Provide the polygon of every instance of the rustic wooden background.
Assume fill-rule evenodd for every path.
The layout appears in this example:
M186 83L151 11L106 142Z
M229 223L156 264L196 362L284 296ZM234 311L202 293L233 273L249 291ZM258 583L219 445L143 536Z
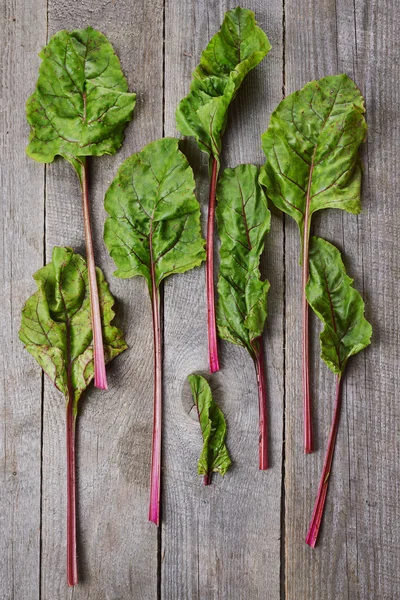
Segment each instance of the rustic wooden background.
M305 457L302 452L299 236L294 222L275 211L262 266L271 283L266 343L272 469L262 474L257 469L257 404L254 368L245 350L221 343L222 370L211 381L229 422L229 446L234 465L227 476L205 489L195 471L201 443L198 423L192 417L187 374L207 371L205 287L204 268L168 280L164 292L165 385L162 525L158 531L147 520L152 411L152 344L150 305L143 279L124 281L112 278L113 264L102 242L104 194L122 160L159 136L176 134L174 116L176 105L189 89L191 74L206 43L218 29L230 0L2 0L0 21L2 98L0 127L2 251L1 328L2 382L0 404L0 596L2 600L57 600L66 598L98 600L344 600L392 600L400 597L400 449L399 304L400 250L399 186L400 20L397 0L248 0L245 6L252 8L274 47L268 56L246 79L231 109L224 145L224 162L231 167L241 162L263 163L260 139L273 109L284 96L317 77L344 72L354 78L366 97L369 134L364 150L363 213L357 217L329 210L314 219L314 229L339 246L363 296L374 331L372 346L351 360L344 386L344 404L324 524L318 547L313 551L303 543L318 484L332 412L334 377L318 358L317 323L313 320L313 390L317 452ZM105 33L117 51L131 89L139 96L132 123L127 127L125 145L116 156L92 160L92 204L97 261L108 277L130 348L109 367L109 393L91 389L82 402L78 428L78 521L80 585L72 591L66 587L64 403L17 339L22 305L35 288L31 274L50 259L53 245L70 245L84 253L79 184L70 166L61 159L45 168L25 157L28 134L24 105L36 82L40 49L55 31L90 25ZM195 167L200 203L207 203L207 161L190 142L184 145Z

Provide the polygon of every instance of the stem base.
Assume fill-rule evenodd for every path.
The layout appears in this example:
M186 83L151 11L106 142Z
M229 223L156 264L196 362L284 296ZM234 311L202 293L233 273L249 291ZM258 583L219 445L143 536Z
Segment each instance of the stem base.
M73 403L71 399L67 404L66 417L66 431L67 453L67 578L68 586L75 586L78 582L77 555L76 550L76 477L75 454L75 437L76 419L73 413Z
M255 361L255 365L257 377L259 406L259 470L267 470L269 466L268 459L268 430L267 407L267 395L265 369L264 349L263 340L263 336L260 336L257 341L257 351Z
M341 376L339 375L337 379L336 390L336 398L333 418L324 463L316 500L312 517L307 535L305 541L310 547L314 548L316 544L324 512L325 504L328 488L333 459L338 428L340 416L341 404Z

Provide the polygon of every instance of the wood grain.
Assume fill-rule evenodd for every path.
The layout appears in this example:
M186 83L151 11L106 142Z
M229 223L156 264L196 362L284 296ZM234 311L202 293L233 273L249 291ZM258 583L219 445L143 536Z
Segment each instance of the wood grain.
M207 339L204 267L172 278L165 284L164 341L165 405L161 599L275 599L279 597L280 581L279 553L280 547L281 462L283 383L283 335L282 331L283 273L281 267L283 251L282 219L274 218L271 234L267 238L263 269L271 281L270 308L266 337L267 374L269 399L271 470L258 472L258 438L257 391L254 367L246 351L226 343L220 344L221 372L207 377L226 416L228 425L228 445L234 467L222 478L215 476L212 485L205 487L197 473L197 462L201 447L201 436L198 421L191 411L193 403L186 377L193 372L207 373ZM267 7L262 2L250 2L247 6L255 10L257 19L270 38L274 50L246 79L232 107L224 141L223 159L226 167L243 162L263 163L259 137L266 127L272 107L281 99L282 87L282 8L280 2L270 2ZM219 28L229 4L216 2L186 3L168 1L166 5L165 131L167 135L175 135L175 107L189 89L191 75L207 42ZM208 194L207 157L199 152L192 142L184 142L183 147L195 169L198 197L205 215Z
M0 310L2 325L0 335L1 359L0 428L0 467L1 471L0 502L0 598L38 598L40 576L41 417L42 376L35 362L24 349L18 338L22 308L25 301L36 288L31 274L43 265L43 213L44 191L43 170L35 167L25 154L28 130L25 120L25 102L34 84L39 61L37 54L46 37L46 1L28 0L24 2L5 1L0 14L1 42L0 74L1 96L0 141L1 234L2 244L0 264L1 277Z
M129 89L137 93L137 102L132 123L127 126L124 145L116 156L90 159L92 217L96 262L104 271L117 302L118 322L126 334L129 349L107 368L109 390L105 392L91 388L82 400L78 420L78 553L80 584L73 592L74 598L137 600L154 599L157 594L157 531L147 520L148 490L152 421L152 394L153 386L151 312L147 289L141 279L119 280L112 276L115 267L103 243L103 226L106 215L103 205L104 195L123 159L162 134L162 53L163 13L162 2L95 2L87 0L74 5L74 11L66 1L49 0L49 36L61 28L74 29L90 25L105 33L115 49L129 84ZM43 487L43 518L42 598L46 600L70 597L65 578L65 492L64 401L50 385L46 385L44 410ZM53 245L68 244L84 254L84 244L79 183L71 167L62 159L47 167L46 248L48 261Z

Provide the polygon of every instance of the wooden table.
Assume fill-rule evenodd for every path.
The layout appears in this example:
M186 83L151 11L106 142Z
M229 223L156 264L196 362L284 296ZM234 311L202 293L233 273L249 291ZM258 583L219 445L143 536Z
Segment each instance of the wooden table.
M350 362L344 385L344 404L323 528L317 549L311 550L304 542L319 479L332 412L334 377L318 357L318 323L313 319L312 378L317 452L303 456L300 351L300 298L299 237L294 221L273 210L272 230L267 240L262 269L271 282L266 340L271 470L262 473L257 470L257 403L254 368L245 350L221 343L222 370L211 381L229 422L228 442L234 466L224 479L217 477L207 489L195 472L201 444L199 425L191 416L192 402L186 375L207 370L206 316L204 267L169 279L164 288L164 368L165 374L162 526L158 530L147 521L152 412L152 340L150 306L143 279L119 280L112 276L114 266L102 242L104 194L123 159L158 137L176 135L174 114L178 102L188 91L192 72L206 43L219 28L225 10L236 3L200 0L3 0L1 16L1 132L2 244L1 339L2 362L1 425L0 598L6 600L108 599L223 600L394 600L400 597L400 463L399 290L400 19L397 0L248 0L273 47L268 57L248 76L232 106L224 142L224 164L263 163L260 137L281 97L324 75L344 72L353 77L365 95L369 133L363 152L363 213L357 217L338 211L326 211L314 219L314 230L341 247L348 269L365 299L367 316L374 328L373 344ZM92 161L92 206L96 256L109 281L130 348L109 367L109 393L90 389L82 402L78 430L78 521L80 585L72 591L66 587L64 403L18 340L21 307L35 288L32 273L50 259L53 245L69 245L84 253L79 184L70 166L60 159L46 168L25 157L28 130L23 107L36 82L40 49L56 30L84 27L89 24L105 33L117 51L131 88L139 98L120 153ZM196 171L198 198L204 208L207 200L207 159L190 143L183 144Z

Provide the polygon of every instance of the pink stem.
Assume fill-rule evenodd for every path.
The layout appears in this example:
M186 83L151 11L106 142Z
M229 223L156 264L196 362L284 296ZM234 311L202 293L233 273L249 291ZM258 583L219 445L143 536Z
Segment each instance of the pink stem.
M302 309L302 323L303 327L302 346L302 372L303 394L304 430L304 452L307 454L313 451L312 421L311 416L311 403L310 394L309 371L309 319L308 304L306 296L306 286L309 276L309 204L307 201L305 214L304 227L303 254Z
M218 172L218 165L217 160L213 157L210 185L208 213L207 232L206 272L207 303L208 321L208 336L209 364L210 374L219 370L219 364L216 326L215 305L214 276L214 228L216 200L216 188Z
M255 362L258 386L259 408L259 470L268 470L268 430L267 407L266 408L267 396L266 385L264 352L263 343L263 338L261 335L259 339L259 349L256 355Z
M306 296L306 287L309 276L309 255L310 217L311 191L312 181L315 164L315 159L317 148L316 144L313 154L310 168L305 206L304 225L302 255L303 262L302 301L302 319L303 327L302 350L302 369L303 391L304 432L304 450L306 454L313 452L313 444L311 410L310 386L309 377L309 317L308 304Z
M338 428L340 415L341 403L341 376L338 374L336 386L336 399L333 418L331 427L325 459L317 496L311 521L306 538L306 542L310 547L314 548L316 544L323 515L328 488Z
M149 520L159 526L160 517L161 458L161 444L162 440L161 435L162 397L162 359L161 340L160 317L159 292L156 285L153 261L151 258L152 266L151 270L152 282L152 309L153 325L154 347L154 407L153 430L152 455L150 490Z
M211 473L206 473L208 474L204 475L203 482L205 486L206 486L210 485L211 481Z
M66 415L66 431L67 453L67 576L68 586L75 586L78 582L76 543L76 487L75 464L75 434L76 418L73 413L73 401L71 396L67 404Z
M94 386L101 389L107 389L107 382L103 344L101 316L94 255L90 217L89 195L88 188L88 175L86 159L83 159L82 168L82 201L87 263L89 283L93 338L94 364Z

